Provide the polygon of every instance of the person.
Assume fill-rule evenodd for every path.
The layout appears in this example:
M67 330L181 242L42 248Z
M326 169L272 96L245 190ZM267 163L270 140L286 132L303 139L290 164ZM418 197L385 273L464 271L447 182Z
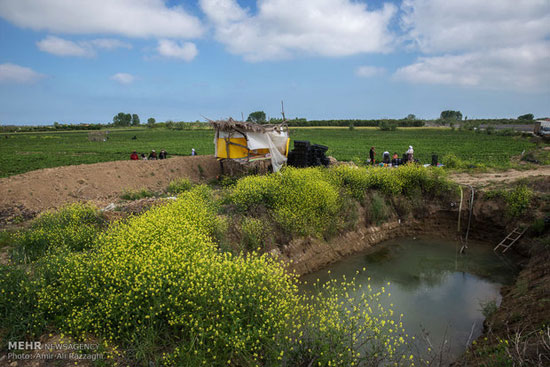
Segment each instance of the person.
M155 150L152 150L148 157L149 160L155 160L157 159L157 155Z
M392 166L398 166L400 164L399 159L399 157L397 153L398 152L394 152L392 158Z
M136 151L134 150L131 155L130 158L132 160L139 160L139 157Z
M147 160L147 157L145 153L142 153L141 156L142 160Z
M412 146L409 146L409 148L406 153L407 155L407 162L413 162L413 157L414 151Z
M197 155L196 152L197 151L193 148L192 147L191 155L193 156Z
M386 150L383 154L383 163L387 164L390 163L390 153L387 151Z
M375 164L375 154L376 154L374 146L371 146L371 148L369 152L369 155L372 166L373 165Z
M167 153L163 148L159 154L159 159L166 159L167 157Z

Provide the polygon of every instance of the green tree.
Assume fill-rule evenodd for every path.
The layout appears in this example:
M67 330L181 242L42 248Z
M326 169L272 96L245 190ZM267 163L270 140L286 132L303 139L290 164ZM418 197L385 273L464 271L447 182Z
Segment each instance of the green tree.
M416 116L414 114L410 114L405 118L408 120L416 120Z
M155 118L150 117L147 121L148 127L152 128L156 122Z
M133 114L131 118L131 125L134 126L139 126L140 124L140 120L138 115L137 114Z
M266 115L264 111L257 111L250 113L247 119L248 122L252 122L260 124L262 124L266 123Z
M534 115L531 113L527 113L529 114L525 114L517 117L519 118L516 119L521 120L526 120L530 121L534 119Z
M442 111L440 117L443 120L462 120L463 115L462 114L460 111L446 110L444 111Z

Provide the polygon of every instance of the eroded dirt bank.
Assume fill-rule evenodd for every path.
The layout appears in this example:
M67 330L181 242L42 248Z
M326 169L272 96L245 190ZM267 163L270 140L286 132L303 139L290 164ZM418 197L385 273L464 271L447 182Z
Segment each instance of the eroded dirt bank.
M93 201L100 205L108 203L119 198L124 190L145 188L154 191L160 191L165 189L171 180L181 177L186 177L195 182L209 180L220 174L220 165L214 156L171 157L167 160L145 161L119 161L50 168L34 171L19 175L0 179L0 217L2 212L11 215L23 214L29 215L53 208L58 208L66 204L78 201Z
M365 219L364 213L360 213L360 218L355 229L341 234L327 241L311 237L294 239L281 248L274 249L270 252L287 262L290 270L302 275L321 269L330 264L341 260L349 256L360 253L384 241L401 237L432 237L453 240L459 240L461 236L465 236L469 212L467 205L463 205L460 233L458 229L459 202L442 200L426 203L422 210L407 218L394 218L378 226L368 224ZM501 203L478 200L474 204L469 235L470 240L482 241L494 246L504 238L513 225L505 218L504 209ZM466 190L465 197L470 194Z

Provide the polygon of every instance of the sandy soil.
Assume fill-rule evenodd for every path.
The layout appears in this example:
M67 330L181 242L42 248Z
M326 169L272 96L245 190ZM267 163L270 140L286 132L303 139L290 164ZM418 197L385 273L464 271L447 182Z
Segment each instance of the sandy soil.
M146 188L153 191L161 191L165 189L171 180L182 177L186 177L195 182L211 179L220 174L220 166L214 156L186 156L154 161L118 161L51 168L33 171L10 177L0 179L0 211L21 211L40 212L47 209L60 207L68 203L79 201L93 201L100 205L105 205L118 199L124 190Z

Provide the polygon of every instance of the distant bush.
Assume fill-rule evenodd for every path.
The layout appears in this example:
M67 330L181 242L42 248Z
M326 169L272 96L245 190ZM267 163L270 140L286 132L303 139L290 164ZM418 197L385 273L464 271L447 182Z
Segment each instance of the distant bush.
M531 190L524 185L520 185L505 194L505 200L507 204L507 212L511 217L515 218L521 216L526 210L529 206L533 193Z
M130 189L124 190L121 196L122 199L127 200L137 200L145 198L147 198L155 196L155 194L151 191L147 189L143 188L144 189L135 189L137 190Z
M449 154L445 156L444 157L442 161L443 165L447 168L456 168L458 169L467 167L467 163L462 160L455 155L453 154Z
M169 183L167 190L167 192L174 194L178 194L187 191L192 188L192 184L189 179L185 178L181 178L173 180Z
M378 126L380 130L385 131L393 131L397 130L397 123L388 121L386 120L381 120Z
M12 256L16 261L28 263L33 261L45 255L45 254L69 251L81 251L91 247L98 235L105 225L105 221L97 208L94 206L86 204L76 203L65 207L58 211L49 211L42 214L33 221L28 229L20 233L16 238L16 245L13 250Z

